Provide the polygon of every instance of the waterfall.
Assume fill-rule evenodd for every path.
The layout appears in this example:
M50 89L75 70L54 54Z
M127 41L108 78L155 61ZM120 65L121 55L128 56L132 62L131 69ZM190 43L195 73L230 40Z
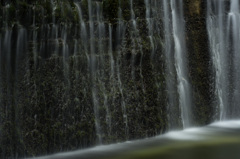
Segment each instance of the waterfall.
M229 34L229 43L231 42L230 46L231 50L232 58L233 58L232 63L233 67L232 78L233 84L232 93L233 93L231 101L230 115L234 118L237 117L240 112L240 106L239 108L240 98L240 69L239 71L240 65L240 60L239 62L240 56L239 52L240 48L240 31L239 27L240 23L240 2L237 0L232 0L231 2L231 6L230 11L228 14L228 29L227 27Z
M138 34L137 21L136 23L135 13L133 7L133 0L130 0L130 5L131 21L131 30L132 28L131 32L132 46L132 50L131 63L132 69L131 74L133 79L135 79L135 61L137 50L136 50L140 44L138 42L139 35Z
M173 114L172 113L180 108L177 107L178 103L178 95L175 93L174 93L177 88L176 87L176 72L174 62L174 45L172 37L170 36L172 32L172 25L171 21L170 4L168 0L163 0L162 5L164 9L163 15L164 23L164 35L165 44L164 51L166 59L167 66L166 67L166 72L168 72L168 74L166 76L167 85L168 95L168 114L169 125L170 129L174 129L176 124L177 124L176 121L174 121L177 117L177 119L181 116L176 116Z
M1 125L2 125L0 129L1 135L1 140L2 144L8 142L11 146L16 147L14 145L22 138L22 134L20 133L21 129L21 121L19 120L20 114L20 106L18 102L20 100L19 97L20 92L18 88L18 84L21 79L19 76L19 72L21 71L18 66L20 65L23 59L26 55L22 54L27 50L27 32L24 28L18 27L20 28L7 29L6 33L2 36L0 36L0 46L1 52L0 57L1 55L0 62L0 70L1 74L6 74L6 76L0 75L0 92L1 96L0 103L0 111L2 112L0 121ZM14 123L11 127L17 132L9 132L5 131L4 127L4 123L7 119ZM4 139L8 133L15 136L11 139ZM13 154L15 153L12 149L11 152ZM5 147L1 150L5 151Z
M121 0L119 0L118 3L118 19L116 31L116 43L117 53L116 68L117 80L118 86L121 96L121 104L123 115L123 119L125 126L125 134L127 139L128 139L129 133L128 123L128 119L125 100L123 89L124 88L122 83L121 74L121 67L122 63L121 58L121 46L122 42L124 39L126 28L126 24L124 23L122 15Z
M238 59L240 58L239 56L240 30L239 32L240 19L239 0L221 1L214 0L212 1L208 1L207 6L207 25L208 33L209 37L210 49L212 56L213 66L214 66L213 70L215 74L215 84L216 106L216 111L219 116L220 120L232 118L236 118L240 112L239 103L239 93L240 89L239 82L240 73L239 70L240 64Z
M183 1L169 1L165 0L161 2L159 2L152 0L145 0L146 12L146 18L148 30L148 35L152 51L151 52L151 59L153 60L154 55L157 53L156 49L160 46L156 38L157 36L161 37L161 25L157 24L157 19L161 19L157 16L162 15L164 39L163 37L166 68L166 79L168 103L168 124L170 129L176 128L178 124L178 119L181 118L183 127L185 128L191 126L191 106L192 108L191 86L187 75L188 70L186 49L185 38L185 24L183 14ZM181 115L178 112L180 111Z
M150 41L152 51L151 52L151 59L152 61L155 53L155 46L153 36L154 32L153 27L153 18L151 16L151 10L152 12L151 8L153 7L152 5L152 1L150 0L145 0L144 3L145 1L146 11L146 18L148 30L148 34Z
M101 21L102 20L102 16L100 14L100 9L99 2L92 2L92 0L88 0L89 20L90 41L90 66L92 85L92 98L94 107L95 119L95 126L99 144L102 144L102 133L100 121L100 115L99 108L100 108L98 92L98 80L100 83L99 82L100 88L102 84L101 81L101 61L99 61L99 58L104 55L100 54L104 51L102 47L102 40L104 33L104 26ZM97 7L96 8L97 19L94 19L94 12L93 3L95 3ZM97 26L94 25L95 21L93 20L96 20L97 24ZM95 42L95 38L98 38L98 42ZM95 34L95 29L97 30L97 34ZM99 46L98 47L98 48L95 47ZM97 65L99 64L100 66Z
M177 123L174 120L179 117L175 115L178 110L177 106L179 102L179 107L181 115L182 124L184 128L191 126L191 110L192 104L191 90L191 86L187 72L188 72L187 57L186 51L185 36L185 24L183 14L183 1L178 1L172 0L170 1L164 0L161 5L163 6L163 19L164 27L163 25L164 31L164 41L165 43L164 50L166 61L166 70L167 74L166 75L168 98L168 113L169 127L174 128ZM174 92L176 89L176 83L177 85L178 95ZM176 101L178 97L178 102ZM173 37L170 35L173 34Z
M237 118L240 112L240 69L239 55L240 45L240 4L239 0L198 0L194 1L174 0L83 0L61 1L57 0L33 1L20 0L16 1L8 1L0 3L0 60L0 158L32 156L76 149L154 136L169 131L199 125L207 124L218 115L221 120ZM212 92L204 93L204 88L214 85L215 97L213 102ZM203 8L207 6L207 14L202 16ZM210 57L206 50L209 42ZM204 43L207 37L206 30L207 28L209 40ZM203 32L204 36L195 37ZM214 118L212 110L214 106L215 112ZM214 66L209 72L209 65ZM208 102L215 105L208 107ZM200 28L206 23L205 28ZM202 49L201 43L205 44Z
M186 52L185 35L185 27L183 13L183 4L182 0L171 0L171 6L172 12L171 10L172 18L172 25L173 29L175 56L174 54L175 60L175 64L177 75L178 84L179 100L181 111L181 115L183 123L183 127L185 128L191 126L191 119L190 114L192 105L191 90L191 85L190 85L187 73L188 71L187 67Z

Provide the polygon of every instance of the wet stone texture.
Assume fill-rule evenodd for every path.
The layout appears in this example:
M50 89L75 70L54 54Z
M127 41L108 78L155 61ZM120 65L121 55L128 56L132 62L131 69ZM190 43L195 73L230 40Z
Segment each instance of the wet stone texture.
M196 125L203 125L212 121L216 117L214 113L216 113L213 107L212 108L213 103L214 93L213 76L211 59L209 51L208 37L206 25L207 2L199 0L192 1L190 0L185 0L185 5L186 29L186 38L188 50L189 65L190 71L190 77L192 81L193 91L194 98L195 104L193 111L194 120Z
M22 0L12 1L1 1L0 8L0 123L0 158L9 158L44 155L62 151L67 151L89 147L99 144L105 144L148 137L164 133L169 129L168 122L168 103L166 85L166 62L164 54L163 29L163 20L158 16L154 16L153 11L150 15L157 22L153 29L153 36L155 40L154 55L152 53L151 42L148 34L146 15L146 8L144 0L134 1L132 11L130 0L80 0L62 1L56 0L42 1ZM212 82L207 41L207 34L205 21L206 5L204 1L196 0L184 0L184 9L186 24L186 37L190 71L189 75L193 88L194 101L193 116L195 125L204 125L213 120L212 95ZM171 114L176 114L175 124L178 128L182 126L177 105L176 110Z

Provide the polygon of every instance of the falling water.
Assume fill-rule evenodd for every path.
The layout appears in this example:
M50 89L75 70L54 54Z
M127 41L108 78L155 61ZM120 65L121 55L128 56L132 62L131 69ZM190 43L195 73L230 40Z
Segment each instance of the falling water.
M140 71L140 76L141 80L143 78L142 71L143 52L142 48L142 44L140 36L139 31L135 14L133 4L134 6L133 0L130 0L130 6L131 18L131 22L132 28L131 32L132 46L132 61L131 59L132 65L132 78L135 79L135 67L136 57L137 53L140 53L140 65L139 63ZM142 86L142 90L144 93L145 89L143 83L143 81L141 81Z
M192 114L196 113L193 109L193 98L189 71L186 41L183 0L145 0L141 2L130 0L125 1L119 0L114 1L88 0L60 1L52 0L20 4L26 7L26 12L17 11L28 18L17 19L14 15L15 4L0 5L4 16L0 17L4 22L0 34L0 129L0 140L4 140L7 133L4 126L12 122L21 135L13 133L10 137L26 141L19 146L24 148L15 151L32 154L47 153L91 146L97 144L102 144L152 136L173 129L192 126ZM238 105L240 101L240 74L239 67L240 33L239 29L240 21L240 15L239 0L208 0L207 23L216 83L216 105L220 119L235 118L240 112ZM0 146L0 151L7 152L6 156L15 155L11 147L15 141L11 141L10 148ZM44 142L38 150L33 147L39 142ZM21 128L18 122L23 123ZM198 95L196 90L193 95Z
M90 39L90 65L89 63L90 68L92 84L92 98L94 107L95 119L95 124L96 132L98 139L99 144L103 143L102 142L102 135L100 122L99 105L98 93L97 86L97 77L98 79L97 72L97 58L95 45L96 45L95 41L95 37L94 30L97 29L94 25L94 21L93 17L94 11L93 4L92 0L88 0L89 19L89 23ZM99 24L98 27L100 27Z
M10 108L6 105L11 105L11 103L9 99L10 93L11 95L10 89L11 91L11 86L9 85L10 75L6 76L8 77L4 77L2 76L0 77L1 79L2 84L1 85L1 105L1 112L5 112L3 113L5 114L1 115L1 124L4 124L4 118L6 118L6 119L11 117L11 113L9 113ZM2 54L1 52L1 73L4 72L12 72L10 68L11 65L9 59L10 61L11 53L11 46L12 30L7 29L5 34L3 35L2 39L2 50L0 50L9 54ZM6 134L10 132L3 132L3 130L1 130L1 137L2 139L5 135ZM3 65L2 62L5 61L7 62ZM5 148L3 148L3 151L7 149ZM5 85L3 84L4 82L5 84ZM4 92L4 96L3 94ZM5 104L6 103L8 104Z
M239 52L240 48L240 28L239 30L240 22L240 8L239 4L240 4L239 0L232 0L231 2L231 6L230 11L228 14L228 22L227 26L228 26L227 30L229 34L229 43L231 50L233 67L232 72L232 77L233 85L232 92L233 94L231 100L232 103L231 104L229 115L234 118L238 116L240 112L240 106L239 108L240 98L240 68L240 60L239 62L240 56Z
M182 0L171 0L171 13L174 43L174 52L175 64L177 75L178 85L179 101L183 126L185 128L191 126L191 119L190 115L192 104L191 91L191 87L189 81L187 71L188 73L186 51L185 36L185 27L183 13L183 4Z
M81 3L75 3L75 7L76 6L79 18L80 28L79 27L80 33L80 39L76 42L79 42L75 45L80 45L78 49L79 52L82 51L84 52L87 60L88 65L90 63L88 47L87 41L88 43L88 38L86 24L83 18L83 15L82 10L80 4ZM75 52L75 55L80 56L79 53ZM77 61L78 57L76 60L77 66L78 64L78 59Z
M148 35L151 46L151 60L157 52L156 50L159 46L159 37L161 37L161 25L158 24L159 15L164 15L159 19L163 19L163 31L164 35L163 39L164 43L164 49L166 68L165 67L166 75L167 94L168 100L167 99L168 106L168 121L169 129L173 129L179 126L179 119L182 120L183 127L189 127L191 119L190 115L192 103L191 94L191 87L189 83L187 72L188 72L187 65L186 48L184 31L185 27L183 13L183 6L182 1L172 1L164 0L160 2L152 0L145 0L146 12L146 18L148 29ZM181 116L179 113L180 110Z
M219 115L220 120L228 119L237 117L240 111L239 106L240 85L239 84L240 74L239 69L240 65L239 61L240 37L239 24L240 26L240 19L239 0L232 0L228 1L218 0L208 1L207 8L207 26L212 57L215 75L215 94L217 98L216 105L217 111Z
M104 70L105 66L105 62L107 54L107 51L113 50L111 48L107 49L106 48L105 40L107 27L105 27L103 16L102 6L102 2L95 2L96 4L96 15L97 31L97 35L95 35L98 40L96 43L97 48L96 48L95 52L96 51L96 76L95 78L99 88L97 89L98 95L100 91L101 93L102 91L103 96L99 96L97 100L100 100L100 98L103 98L103 104L101 103L97 103L99 104L97 110L98 108L99 115L99 119L98 117L99 123L99 131L100 135L99 139L101 145L102 142L102 136L104 136L105 135L103 131L102 130L102 121L105 117L105 119L107 123L107 129L110 134L111 126L110 122L111 122L109 109L108 98L107 94L106 85L105 81L106 73ZM104 108L107 111L103 118L100 117L100 108Z
M118 3L119 3L118 10L118 18L116 32L117 32L116 37L117 43L116 41L117 45L117 48L119 52L121 51L120 48L122 43L121 43L124 38L126 29L126 25L123 20L122 14L121 1L122 0L119 0Z
M172 31L171 15L170 11L171 7L168 0L163 0L163 4L162 4L164 12L163 15L164 15L163 20L164 18L164 35L165 35L164 39L165 43L164 47L164 51L166 59L166 64L167 64L166 68L166 72L168 72L167 76L166 76L168 95L168 114L169 125L170 129L174 129L176 125L176 122L173 121L177 119L180 118L172 113L179 109L177 108L176 108L178 104L178 96L175 92L176 88L176 78L175 74L176 72L174 62L174 42L171 35Z
M14 132L5 131L1 125L0 129L2 138L6 137L7 134L16 135L10 140L1 140L2 143L8 142L12 146L21 138L20 129L21 121L19 120L20 116L19 117L20 107L18 103L19 95L18 84L20 80L19 75L20 70L18 66L22 64L23 57L26 55L22 54L27 51L27 33L25 29L20 27L18 28L10 29L8 28L4 36L0 35L0 48L2 52L0 54L1 58L0 59L0 92L1 96L0 103L0 110L4 113L0 115L0 121L3 126L5 120L10 120L13 124L12 126L16 133ZM10 152L15 155L15 150ZM4 73L7 76L3 76ZM2 150L6 150L3 147ZM3 41L1 40L3 37ZM4 153L6 152L1 152Z
M123 116L123 120L125 125L125 134L127 139L128 139L129 133L128 122L128 118L126 108L125 98L123 92L123 85L122 83L120 66L122 65L121 56L121 46L122 42L124 39L126 28L126 24L124 23L122 15L121 0L119 0L118 3L119 3L118 10L118 22L116 30L117 34L116 35L117 54L116 67L117 80L118 86L121 96L121 104Z
M130 0L130 5L131 19L132 31L131 31L132 47L131 63L132 68L131 73L133 79L135 79L135 65L136 51L137 45L136 41L137 35L136 35L138 30L137 29L137 23L135 18L135 14L133 8L133 0Z
M112 39L113 41L112 34L112 27L109 23L108 29L109 31L109 35L108 39L109 37L108 48L109 46L108 53L109 57L110 61L109 59L111 74L110 72L110 79L109 79L112 85L111 92L113 92L113 99L115 99L115 93L116 91L114 79L115 75L115 62L113 56L113 48L112 43L113 45ZM108 98L105 92L104 94L104 104L106 107L107 114L106 117L106 121L108 126L108 130L109 134L111 134L112 126L111 128L112 123L112 119L109 106L107 102L107 98Z
M22 128L21 127L21 122L23 122L19 120L20 118L20 106L18 102L20 100L19 97L20 92L18 88L18 84L20 81L21 80L19 75L21 70L19 69L19 65L21 65L23 60L26 55L23 53L27 51L27 30L23 28L19 28L17 32L18 32L17 39L15 54L15 58L14 65L15 65L14 72L15 75L14 76L13 93L12 93L14 96L13 107L12 105L15 114L14 114L12 118L14 118L16 134L16 137L14 142L18 142L19 140L23 140L23 135L20 133ZM17 154L16 155L17 157Z
M152 61L153 60L156 49L155 47L156 43L155 45L154 32L154 23L157 18L151 16L151 12L154 16L158 16L159 14L157 13L160 13L156 11L159 6L159 5L156 4L159 2L150 0L145 0L144 3L145 1L146 11L146 18L148 29L148 36L150 40L151 47L152 51L151 49L151 53L150 57Z

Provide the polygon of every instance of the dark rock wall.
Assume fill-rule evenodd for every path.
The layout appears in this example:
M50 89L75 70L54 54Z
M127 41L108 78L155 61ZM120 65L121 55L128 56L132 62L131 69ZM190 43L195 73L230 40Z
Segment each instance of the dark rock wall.
M67 151L96 145L100 135L104 143L110 143L142 138L163 133L168 130L167 103L165 71L166 64L164 58L162 44L163 37L155 35L158 42L153 60L150 57L151 49L145 16L145 7L144 0L134 1L134 10L139 31L136 39L141 39L138 45L143 46L134 50L131 37L133 30L131 24L131 17L129 0L121 0L122 16L125 29L123 38L117 39L118 15L118 0L103 0L103 13L106 38L100 39L105 43L109 43L108 27L111 23L113 38L112 42L113 48L112 52L115 63L115 75L111 74L109 58L106 47L102 55L97 56L96 75L91 72L86 54L83 49L75 49L75 41L79 42L78 48L82 48L83 44L81 40L79 16L74 1L55 0L56 6L54 11L50 0L36 1L30 0L6 1L2 0L0 6L0 46L1 52L0 71L0 144L0 154L1 158L12 157L33 156L62 151ZM205 20L206 10L206 2L202 0L185 0L186 36L191 81L193 86L195 107L193 113L195 125L204 125L212 121L213 111L211 104L213 96L212 87L210 55L208 50L207 35ZM88 27L89 16L87 0L81 0L82 15ZM98 118L97 120L92 93L93 86L96 90L98 102ZM96 119L100 124L101 135L96 133ZM119 86L119 79L116 69L120 70L122 87ZM127 117L127 128L125 122L123 106L125 106ZM64 59L62 53L67 45L68 53ZM23 40L22 46L18 52L19 46ZM5 46L10 40L10 47ZM163 21L159 19L159 27ZM97 51L101 46L95 46ZM98 77L93 82L92 77ZM182 125L176 124L176 128ZM97 37L93 40L99 41ZM135 77L131 78L133 72ZM89 47L90 39L87 47Z
M200 0L185 0L185 9L186 31L186 38L188 50L189 66L190 70L189 74L192 82L195 107L194 106L193 110L195 125L202 125L213 121L215 114L212 102L214 97L214 81L212 73L212 69L211 56L209 52L208 33L207 34L206 22L207 6L207 2Z

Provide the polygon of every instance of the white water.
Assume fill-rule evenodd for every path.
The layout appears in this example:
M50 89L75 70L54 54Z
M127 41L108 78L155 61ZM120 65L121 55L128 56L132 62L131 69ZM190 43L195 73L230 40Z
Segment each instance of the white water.
M57 19L53 16L51 24L36 25L37 15L33 9L33 24L30 26L35 29L30 29L30 35L27 36L26 30L21 28L16 31L9 28L0 33L0 70L5 72L11 72L18 69L20 64L19 59L22 53L25 53L29 40L32 44L28 51L33 54L28 57L33 56L35 69L38 67L38 61L41 61L44 66L43 58L56 58L56 66L63 64L64 81L63 82L64 90L58 90L63 92L65 98L70 97L70 88L80 83L82 92L79 96L79 90L73 93L75 95L74 102L78 103L82 107L81 113L77 114L81 117L84 116L84 109L88 106L93 106L94 111L93 113L98 144L104 143L104 137L116 137L118 132L112 129L115 124L113 111L116 107L115 104L119 107L121 111L118 124L123 126L125 130L125 135L121 134L122 140L127 139L131 135L129 123L132 116L128 116L128 109L131 105L131 101L128 100L128 93L125 88L126 80L123 56L126 33L130 34L132 46L130 52L132 56L130 68L132 80L141 81L140 91L136 89L136 85L132 86L136 91L145 94L144 78L150 77L143 77L142 70L143 58L143 51L142 45L145 41L141 39L141 17L137 17L138 12L135 8L133 0L129 0L131 16L129 23L125 21L122 14L123 11L119 4L117 23L111 24L103 17L103 1L98 1L88 0L88 13L89 19L83 16L81 5L83 1L75 1L76 10L79 17L79 25L76 25L74 36L72 36L72 32L71 24L54 24ZM145 0L146 10L146 20L148 29L146 38L149 39L150 49L149 55L151 62L163 55L159 49L163 47L166 69L166 83L167 87L166 91L168 100L167 110L169 127L171 129L175 128L174 120L181 121L184 128L191 126L191 112L192 102L191 87L188 76L188 61L186 53L185 35L185 27L183 13L183 1L179 0ZM240 113L240 109L238 103L240 103L240 71L239 54L240 32L238 27L240 22L239 10L239 1L235 0L227 1L216 0L214 1L208 1L208 23L209 37L214 65L214 70L216 82L216 87L217 107L219 107L220 120L237 117ZM16 74L16 81L12 84L10 81L12 74L6 73L5 80L0 76L0 91L3 92L1 85L6 84L6 105L11 105L12 95L16 96L17 86L13 92L10 88L17 83L18 78ZM44 93L42 95L37 93L42 86L34 82L33 86L35 91L32 97L33 105L38 104L40 96L46 97ZM189 133L173 135L177 138L185 139L189 137L195 139L197 134L191 134L196 130L201 131L195 128L185 131ZM71 105L66 102L63 110L62 116L63 120L62 125L66 121L65 117L67 113L74 114L71 110L67 112L63 112L69 106L76 106L75 103ZM84 100L85 96L90 96L91 100L89 105L81 105L80 100ZM75 73L75 80L71 84L71 70ZM82 72L81 65L87 65L88 69L86 72ZM140 54L140 64L136 66L136 57ZM53 15L56 8L55 4L51 0ZM12 46L14 35L18 34L14 46ZM71 60L73 60L74 69L70 70ZM37 114L31 114L37 123ZM6 116L9 108L5 106ZM15 103L17 106L17 98L14 97ZM136 104L147 106L140 102ZM163 24L159 24L162 17ZM134 98L138 99L138 92ZM179 109L180 114L174 112ZM84 57L82 61L78 57ZM43 10L40 15L44 16ZM113 130L117 134L112 134ZM16 52L13 51L16 46ZM68 129L65 124L64 128ZM6 62L6 66L2 67ZM26 71L30 72L30 68ZM165 65L161 63L158 65Z
M220 120L239 117L240 109L239 105L240 99L240 80L240 70L239 72L240 65L240 61L239 63L240 56L239 52L240 48L240 31L239 27L240 23L240 19L239 0L232 0L228 1L218 0L214 0L212 1L208 1L207 9L207 26L209 38L210 45L210 49L212 56L213 68L215 75L215 94L217 99L216 102L216 114L218 114Z
M126 76L123 71L126 71L124 57L126 37L126 33L130 35L131 51L130 77L133 84L134 98L138 99L143 94L143 103L137 103L138 106L142 105L147 108L145 90L145 78L143 75L143 52L144 54L143 47L144 40L142 40L141 21L145 21L144 17L138 18L138 12L135 7L136 1L129 0L130 19L128 22L123 18L121 4L122 2L119 0L117 26L108 22L103 16L103 2L90 0L87 1L88 7L84 8L83 1L74 1L74 7L67 3L59 2L59 6L54 0L50 0L50 17L47 22L43 17L40 26L38 16L45 16L46 12L42 6L34 5L29 6L29 10L33 15L30 21L32 22L27 39L22 42L29 47L28 54L25 56L28 61L26 68L28 72L27 74L29 82L33 79L33 90L31 102L35 107L41 97L47 98L44 91L42 95L37 92L42 89L38 79L33 77L37 72L41 70L45 63L53 61L53 69L60 68L63 74L62 82L63 90L57 90L56 95L61 92L64 103L63 110L59 115L63 122L61 126L67 131L67 125L63 123L68 121L67 116L74 113L70 108L81 107L82 111L86 107L81 105L82 100L88 95L91 99L90 104L93 108L96 132L98 143L101 144L104 136L111 135L113 124L113 110L116 102L119 102L121 107L121 121L125 128L125 133L123 138L129 139L129 118L127 109L131 104L128 98L128 92L126 92ZM151 48L149 55L152 63L157 58L162 58L161 52L156 50L160 50L162 44L160 38L160 24L157 20L161 18L160 10L161 2L154 0L146 0L146 17L148 29L148 37L150 42ZM6 57L7 65L6 69L13 69L10 62L13 57L11 52L12 30L8 28L1 36L1 49ZM72 24L61 22L62 17L57 14L63 15L64 10L59 8L60 4L67 10L75 9L78 16L79 25L75 26ZM80 98L79 90L69 91L76 85L88 84L89 79L89 86L81 87L82 93ZM80 68L83 65L87 65L87 73L82 73ZM15 64L16 69L20 65L17 58ZM31 73L31 64L32 60L34 65L34 69ZM73 105L68 101L73 95ZM72 117L74 122L77 122L76 117ZM88 13L83 13L84 9L87 9ZM157 88L160 84L156 81ZM12 92L9 92L9 99ZM8 17L6 12L6 22ZM39 114L34 113L34 117ZM48 76L44 74L41 77ZM173 64L176 61L172 60ZM80 114L82 117L83 111Z
M94 2L91 1L93 0L88 0L88 4L89 20L89 28L90 40L89 38L90 44L90 62L89 67L90 65L90 71L92 83L92 97L94 109L95 119L95 124L96 132L98 139L98 143L101 144L102 144L102 134L100 121L99 106L100 108L99 102L98 91L97 87L98 75L97 65L98 59L97 55L95 39L97 36L97 35L94 34L95 30L95 29L99 31L98 34L98 36L101 36L102 30L101 31L101 26L98 24L100 23L99 19L99 15L97 16L98 20L97 23L98 21L97 29L94 25L94 21L93 16L94 16L93 3L98 4ZM97 10L97 13L99 13L99 10ZM97 9L99 9L98 7ZM101 41L100 42L101 44Z
M170 114L179 110L181 113L180 117L184 128L190 127L192 119L191 116L191 107L193 106L191 90L191 85L189 81L188 73L188 61L186 52L187 52L186 48L185 39L185 25L183 13L183 4L182 0L173 0L169 1L167 0L163 0L161 5L163 6L163 10L162 15L163 13L164 31L164 51L166 59L166 73L167 71L166 77L168 97L168 112L169 128L172 129L176 123L172 122L178 118L178 116ZM178 95L173 92L177 89ZM176 106L179 105L179 108Z
M163 148L172 145L174 148L174 143L185 143L187 142L196 143L204 141L212 141L216 138L217 140L218 134L222 138L226 137L230 137L235 135L239 135L240 131L240 123L239 119L234 121L227 121L214 123L209 125L205 127L193 128L186 129L182 131L176 131L167 133L167 134L145 139L133 141L129 141L122 143L108 145L102 146L98 146L93 148L65 153L61 153L49 156L41 157L35 159L53 159L70 158L68 159L75 158L93 159L96 158L106 158L114 156L114 157L119 156L123 153L129 152L140 151L148 148L154 146L159 147L160 144ZM173 150L171 153L175 153Z
M186 49L185 38L185 26L183 14L183 4L182 0L171 0L171 4L172 24L173 30L174 42L175 56L174 54L175 60L175 65L177 74L178 84L179 101L181 110L181 115L184 129L185 128L191 126L191 122L192 120L190 116L191 109L193 102L192 104L191 89L191 85L190 85L187 72L188 72Z
M166 78L168 104L167 106L168 114L168 125L169 129L174 129L178 124L178 120L181 120L184 128L191 126L191 108L193 103L191 93L191 86L187 72L188 72L188 61L186 53L185 34L185 24L183 14L183 2L178 0L177 1L173 0L164 0L160 2L155 0L145 0L146 12L146 18L148 30L148 36L150 41L151 47L151 60L153 60L154 55L158 53L156 50L159 45L159 39L155 39L161 37L161 25L158 24L158 19L161 18L163 19L163 24L164 36L163 40L164 44L164 49L166 70Z
M177 88L176 89L176 84L177 80L175 74L176 72L174 62L174 42L172 36L170 36L172 32L171 14L170 9L170 5L168 0L163 0L162 3L163 9L164 29L164 42L165 40L164 47L164 51L166 59L166 73L167 71L166 78L167 90L169 91L167 92L168 98L168 124L170 129L174 129L175 127L173 123L173 121L175 118L179 118L179 116L172 115L172 112L174 112L174 110L178 110L180 108L176 108L178 105L178 97L176 93L174 93Z
M232 91L233 93L231 107L231 111L230 113L231 117L238 117L238 116L240 112L240 105L239 107L240 99L240 51L239 53L240 47L240 4L239 0L232 0L231 2L231 6L230 11L228 14L228 31L231 37L230 36L229 42L231 46L230 47L232 48L233 68L232 77L233 75L233 86Z

